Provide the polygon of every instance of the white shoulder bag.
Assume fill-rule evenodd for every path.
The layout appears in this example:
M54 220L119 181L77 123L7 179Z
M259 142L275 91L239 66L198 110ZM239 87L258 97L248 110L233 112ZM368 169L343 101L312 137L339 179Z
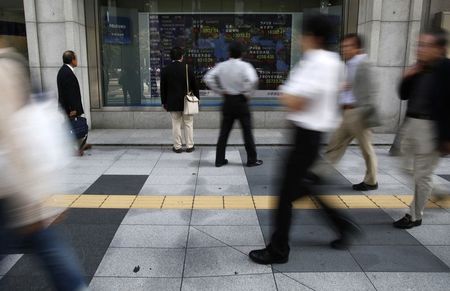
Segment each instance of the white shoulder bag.
M184 100L184 110L183 114L186 115L194 115L199 113L199 99L190 91L189 86L189 84L188 65L186 63L186 77L187 89L187 93Z

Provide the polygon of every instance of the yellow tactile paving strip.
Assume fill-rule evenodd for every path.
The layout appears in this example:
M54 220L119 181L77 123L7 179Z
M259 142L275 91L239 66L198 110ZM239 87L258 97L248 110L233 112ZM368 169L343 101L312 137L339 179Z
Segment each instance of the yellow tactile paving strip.
M275 209L277 206L277 196L149 196L127 195L54 195L47 202L47 206L52 207L89 208L118 208L127 209L131 208L150 209ZM335 208L359 209L382 208L407 208L412 199L412 195L322 195L321 198ZM310 197L293 202L293 209L318 209L319 207L316 201ZM443 199L431 198L428 203L427 208L450 208L450 195Z

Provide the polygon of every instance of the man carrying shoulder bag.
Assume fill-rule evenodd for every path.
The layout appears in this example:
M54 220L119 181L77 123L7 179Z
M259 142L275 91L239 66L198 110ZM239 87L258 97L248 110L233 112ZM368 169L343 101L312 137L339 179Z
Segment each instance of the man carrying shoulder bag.
M183 48L176 47L172 49L170 54L172 61L169 65L163 68L161 72L161 82L160 86L161 96L161 101L163 108L171 114L172 123L173 145L173 151L176 153L183 153L182 142L182 137L181 128L184 127L185 138L186 142L186 152L190 153L195 150L193 136L193 114L198 114L198 103L199 89L193 71L188 65L183 63Z

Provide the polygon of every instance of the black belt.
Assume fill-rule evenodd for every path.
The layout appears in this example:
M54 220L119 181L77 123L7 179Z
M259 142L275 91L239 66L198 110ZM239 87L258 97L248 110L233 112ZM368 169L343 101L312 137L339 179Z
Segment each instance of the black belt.
M410 113L406 113L406 117L408 117L418 119L429 120L433 120L432 116L429 114Z

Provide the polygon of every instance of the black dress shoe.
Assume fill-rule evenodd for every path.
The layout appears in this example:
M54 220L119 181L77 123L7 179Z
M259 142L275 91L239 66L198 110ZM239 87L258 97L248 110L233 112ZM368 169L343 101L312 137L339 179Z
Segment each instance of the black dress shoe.
M217 167L221 167L228 164L228 160L226 159L225 159L221 162L216 162L215 165Z
M190 147L192 148L187 148L186 151L187 153L191 153L195 151L195 147Z
M394 222L393 225L394 227L402 229L409 229L421 225L422 221L421 219L413 221L411 216L408 214L406 214L403 218L399 220Z
M362 183L356 184L352 186L353 190L360 191L367 191L374 190L378 189L378 183L377 183L374 185L367 184L364 182L360 182Z
M182 148L178 149L175 149L173 146L172 151L178 154L182 153L183 151L183 149Z
M272 264L280 264L287 263L288 261L288 257L283 257L277 256L271 253L268 248L263 249L259 250L254 250L249 253L249 256L252 261L259 264L265 264L263 265Z
M254 167L259 166L263 164L263 161L261 160L257 160L252 162L247 162L247 167Z

